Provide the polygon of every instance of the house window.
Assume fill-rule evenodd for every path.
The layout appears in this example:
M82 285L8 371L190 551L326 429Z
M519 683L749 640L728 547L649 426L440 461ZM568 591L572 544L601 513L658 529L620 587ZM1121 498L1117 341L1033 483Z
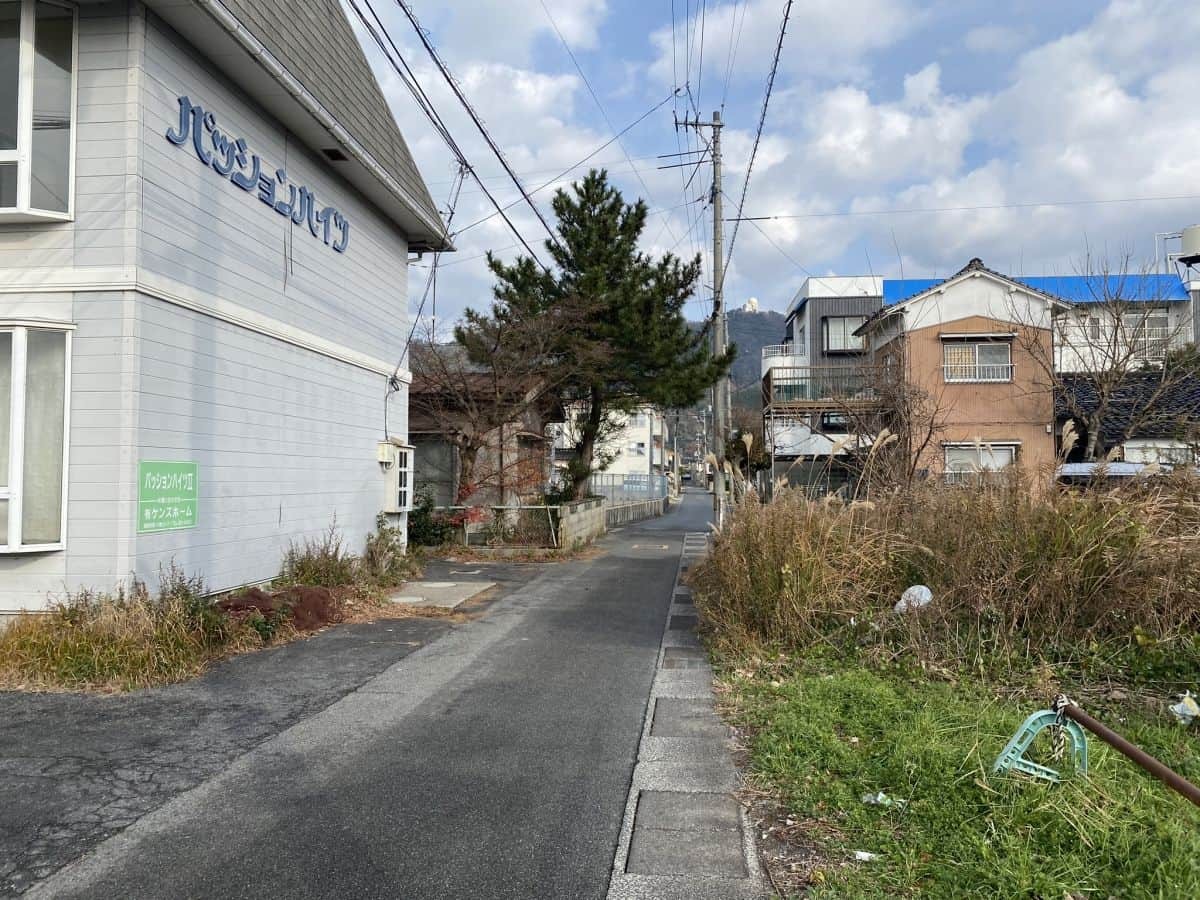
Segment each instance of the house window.
M947 482L963 482L986 477L1013 464L1016 457L1017 444L991 444L947 445L944 449L945 473Z
M410 511L413 507L413 498L412 494L414 451L412 447L398 447L396 451L395 464L397 468L396 475L396 511Z
M1005 342L970 343L966 342L944 342L943 348L944 379L948 382L1011 382L1013 377L1013 368L1011 358L1011 346Z
M822 433L829 434L843 434L848 433L849 429L848 417L844 414L835 412L820 413L818 430Z
M646 442L630 442L627 447L627 453L632 456L642 457L646 456Z
M56 0L0 0L0 220L68 219L72 214L73 192L76 29L76 8Z
M0 552L24 552L61 549L64 538L69 381L70 333L64 330L0 325Z
M1122 327L1131 350L1137 356L1146 359L1160 360L1164 357L1170 341L1170 328L1168 311L1164 309L1157 308L1130 313L1122 315Z
M833 353L844 352L858 352L864 349L864 342L862 336L855 336L854 332L865 323L866 318L861 316L854 317L827 317L822 320L824 345L825 352Z

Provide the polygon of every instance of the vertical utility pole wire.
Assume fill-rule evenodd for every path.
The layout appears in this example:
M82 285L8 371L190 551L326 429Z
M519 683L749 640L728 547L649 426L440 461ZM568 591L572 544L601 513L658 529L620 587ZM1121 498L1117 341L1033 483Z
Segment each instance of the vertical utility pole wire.
M388 401L392 393L398 392L401 388L398 379L399 372L409 351L417 327L426 302L432 290L436 301L436 280L442 251L436 251L433 256L433 260L420 303L414 317L413 322L397 363L386 385L384 401L384 439L390 440L388 424ZM455 181L450 192L445 222L448 227L454 216L461 191L468 169L460 163Z
M437 52L415 15L408 0L396 0L397 5L401 8L412 25L420 40L446 82L477 128L492 151L546 231L553 245L559 245L558 236L530 196L498 145L488 131L484 123L467 98L456 80Z
M357 0L348 0L349 4L365 29L375 42L393 70L413 96L422 112L426 115L434 129L443 140L459 165L465 168L524 248L542 269L548 271L527 240L503 211L499 203L470 163L452 135L396 46L369 0L363 0L375 21L375 27L368 21Z
M737 221L735 221L726 258L726 267L721 277L723 282L725 274L732 259L744 206L748 192L752 171L764 126L784 40L792 6L794 0L787 0L772 64L769 74L757 128L738 206Z

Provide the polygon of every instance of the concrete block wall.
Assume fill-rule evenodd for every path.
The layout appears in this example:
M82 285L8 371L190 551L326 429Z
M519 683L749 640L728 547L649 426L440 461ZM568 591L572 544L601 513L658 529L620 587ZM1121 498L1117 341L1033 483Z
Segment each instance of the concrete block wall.
M594 498L560 506L559 546L568 550L577 543L584 544L589 543L606 532L606 513L607 501L601 498Z
M663 515L666 510L667 501L663 498L636 501L606 506L606 528L612 528Z

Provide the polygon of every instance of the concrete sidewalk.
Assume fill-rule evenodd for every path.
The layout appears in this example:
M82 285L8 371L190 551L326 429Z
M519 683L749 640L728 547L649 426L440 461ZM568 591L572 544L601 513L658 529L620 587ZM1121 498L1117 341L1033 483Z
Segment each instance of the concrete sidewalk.
M609 886L608 900L736 900L767 897L750 822L735 795L739 786L729 729L715 713L711 667L694 631L698 621L690 589L677 583L661 648ZM680 577L707 550L706 534L686 534L679 569Z

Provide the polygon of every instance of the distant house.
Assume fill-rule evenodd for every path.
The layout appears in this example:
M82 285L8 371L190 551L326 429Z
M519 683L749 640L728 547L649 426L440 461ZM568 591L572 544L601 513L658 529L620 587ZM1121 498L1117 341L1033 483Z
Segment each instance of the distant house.
M871 443L873 433L886 419L878 409L899 385L908 385L929 399L939 416L936 439L922 442L915 464L920 472L954 479L964 473L1018 465L1030 471L1048 471L1055 458L1067 407L1081 409L1096 373L1117 370L1131 374L1100 437L1104 448L1120 447L1126 459L1145 462L1178 460L1189 454L1192 426L1200 413L1191 379L1162 390L1161 372L1167 355L1192 345L1197 326L1199 284L1187 284L1177 275L1145 274L1031 277L1003 275L974 260L948 279L882 279L834 276L808 279L789 310L783 343L762 349L764 428L776 478L820 492L835 489L853 475L852 456ZM1156 406L1154 415L1133 414L1151 400ZM843 325L863 316L848 336ZM1075 432L1087 434L1081 422L1076 421Z
M1200 374L1175 375L1165 382L1162 372L1151 370L1126 374L1110 399L1101 421L1098 445L1100 455L1131 463L1175 465L1194 465L1200 461ZM1096 380L1085 372L1061 375L1056 404L1057 433L1060 437L1069 422L1077 438L1071 447L1063 448L1067 462L1083 462L1088 441L1087 425L1078 415L1096 412L1100 404Z
M674 468L674 455L667 415L662 409L647 405L628 412L610 413L610 422L596 448L596 458L607 461L595 480L643 485L652 477L666 477ZM579 440L579 420L586 410L578 404L568 408L565 420L555 431L554 446L555 466L563 472L576 453Z
M544 394L528 404L521 400L538 386L529 384L508 384L502 388L502 397L496 398L497 385L484 373L462 373L451 390L445 382L415 368L410 395L409 439L415 449L414 488L417 498L427 493L437 506L470 505L516 505L539 501L552 480L553 425L565 421L565 410L556 396ZM508 420L492 427L497 402L521 410ZM471 465L464 465L465 444L476 440L480 445Z
M883 279L863 276L846 277L808 277L787 310L783 342L762 348L764 437L772 458L772 477L823 492L840 486L851 474L843 464L848 454L845 440L851 427L844 406L864 387L867 344L857 332L882 306Z

